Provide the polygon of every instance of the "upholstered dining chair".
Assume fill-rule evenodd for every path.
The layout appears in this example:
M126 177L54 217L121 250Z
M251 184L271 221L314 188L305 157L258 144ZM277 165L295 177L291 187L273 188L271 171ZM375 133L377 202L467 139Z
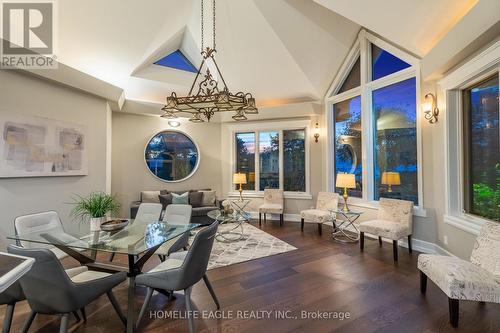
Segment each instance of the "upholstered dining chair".
M427 283L427 278L429 278L448 296L450 323L453 327L457 327L459 320L459 300L467 300L481 302L485 302L500 303L500 226L498 223L488 222L483 225L477 238L469 261L455 257L439 255L421 254L418 258L418 268L420 271L420 287L422 295L426 293Z
M15 307L16 303L25 299L25 297L19 282L15 282L14 284L9 287L0 294L0 305L6 305L6 310L2 327L2 333L9 333L13 317Z
M261 226L262 218L262 214L264 214L264 222L266 222L267 214L279 214L280 218L280 226L283 225L284 200L284 194L283 190L279 189L264 189L264 203L258 207L259 215L259 226Z
M68 240L69 237L74 238L75 244L82 241L65 233L61 220L57 212L53 211L48 211L46 212L37 213L16 217L14 223L14 231L17 236L27 236L33 234L38 234L45 233L60 237L63 239ZM55 254L58 259L62 259L68 255L61 250L51 245L39 244L29 242L17 241L17 245L27 248L47 248Z
M394 261L398 261L398 240L404 237L408 237L408 245L409 253L412 254L412 246L411 242L413 214L413 202L409 201L394 199L380 198L379 203L378 216L376 220L372 220L361 222L359 226L360 236L360 248L362 252L364 249L364 234L368 233L379 237L379 246L382 246L382 237L391 239L393 242L393 255Z
M159 221L161 216L162 210L162 204L158 203L141 203L139 206L135 219L135 221L138 221L146 223L151 223Z
M150 224L148 223L158 222L160 219L163 207L161 203L141 203L138 208L136 215L134 219L134 223L143 223ZM113 261L115 256L115 252L112 252L110 255L109 261Z
M206 273L211 252L215 236L219 224L215 220L212 224L200 230L196 235L188 251L173 253L163 262L148 272L137 276L135 284L147 287L147 293L137 321L138 327L149 305L154 289L160 289L172 292L177 291L184 290L187 312L189 328L190 333L194 333L194 328L193 313L191 301L191 291L193 286L202 279L203 279L218 309L220 309L220 305Z
M322 224L326 222L332 222L336 214L332 214L329 210L333 210L337 209L339 200L339 196L337 193L329 192L319 192L316 203L316 207L306 210L300 211L301 219L301 231L305 230L304 229L304 223L317 223L318 227L318 231L321 236L322 233Z
M87 267L83 266L65 270L55 254L48 249L27 249L9 244L8 252L19 255L34 258L35 262L32 267L19 281L28 302L31 308L31 312L21 332L27 332L37 314L61 315L60 333L67 332L70 313L75 313L102 295L106 294L123 323L126 324L126 320L111 290L126 279L126 272L112 274L96 271L90 271Z
M192 210L192 206L184 204L171 204L166 207L165 213L163 217L163 221L172 224L189 224L191 220ZM187 249L190 233L185 233L181 235L162 244L156 252L162 262L167 258L171 253L176 252L182 249Z

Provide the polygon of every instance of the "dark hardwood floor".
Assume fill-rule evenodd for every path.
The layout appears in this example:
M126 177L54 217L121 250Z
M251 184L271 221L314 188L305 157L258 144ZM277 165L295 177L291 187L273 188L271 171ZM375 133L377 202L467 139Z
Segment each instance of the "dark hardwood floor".
M418 252L409 255L407 249L399 248L399 263L393 264L391 243L385 243L380 248L377 240L366 238L364 254L359 252L359 244L340 244L331 240L326 226L322 236L318 235L316 225L306 225L304 233L300 232L300 224L290 222L281 227L274 221L262 225L265 231L297 247L295 251L212 270L208 274L221 304L221 315L233 317L229 319L196 319L196 327L198 332L383 332L500 332L500 304L480 304L473 302L460 302L460 325L456 330L450 326L448 319L448 299L430 280L426 296L420 295L418 271L416 267ZM87 307L88 322L76 323L73 317L70 332L123 332L123 327L106 297L102 297ZM187 319L151 319L147 315L140 327L140 332L188 332ZM183 314L185 308L183 295L179 293L173 302L169 303L164 295L154 294L150 311L167 311L159 313ZM195 287L192 294L193 301L198 311L215 310L215 306L204 284L200 282ZM59 319L52 316L38 316L29 332L58 332ZM242 314L236 311L287 311L283 313L300 319L276 319L273 312L270 319L240 318ZM301 319L302 310L312 315L319 311L350 312L350 319ZM27 316L30 307L23 301L16 308L12 332L18 332ZM126 305L127 287L125 283L115 289L116 296L125 309ZM137 307L141 306L145 292L143 288L137 288ZM147 268L157 264L159 260L155 257L150 260ZM125 257L117 256L115 261L125 263ZM64 263L69 266L74 265L70 258ZM0 310L2 321L5 310L4 305Z

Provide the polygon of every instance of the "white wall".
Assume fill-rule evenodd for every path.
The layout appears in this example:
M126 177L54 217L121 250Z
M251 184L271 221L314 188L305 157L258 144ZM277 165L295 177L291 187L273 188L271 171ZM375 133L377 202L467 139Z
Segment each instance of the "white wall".
M122 205L122 216L129 216L130 202L139 200L141 190L156 190L167 189L171 191L207 188L215 189L220 198L222 194L221 169L220 123L208 123L196 124L185 121L175 129L186 133L198 144L201 156L199 167L191 177L183 181L174 183L163 182L152 175L147 168L144 159L144 148L151 137L162 130L171 129L166 119L155 116L132 114L121 112L113 112L112 149L112 192L117 195Z
M89 167L87 176L22 178L0 179L0 211L2 215L0 222L0 248L4 248L6 241L5 236L13 234L13 221L15 217L20 215L49 210L58 211L68 231L82 233L88 230L88 225L80 225L69 216L72 207L69 203L74 194L85 195L92 191L106 191L106 129L109 123L107 103L102 99L31 76L8 70L0 70L0 113L10 115L31 115L72 122L87 126L88 132L88 139Z

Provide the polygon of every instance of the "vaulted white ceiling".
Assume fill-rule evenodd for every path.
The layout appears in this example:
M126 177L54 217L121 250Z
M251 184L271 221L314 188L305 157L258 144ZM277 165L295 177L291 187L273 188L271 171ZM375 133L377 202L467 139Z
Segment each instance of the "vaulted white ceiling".
M361 26L366 27L420 56L430 51L429 40L437 40L478 0L388 0L382 1L342 0L217 0L217 60L230 90L252 92L260 106L321 99L352 45ZM195 74L162 67L152 63L180 47L196 67L200 60L200 0L150 0L146 1L128 0L58 0L58 61L124 89L126 99L162 103L171 92L187 93ZM210 22L208 18L207 29L206 42L211 41ZM210 0L205 0L206 16L210 16Z

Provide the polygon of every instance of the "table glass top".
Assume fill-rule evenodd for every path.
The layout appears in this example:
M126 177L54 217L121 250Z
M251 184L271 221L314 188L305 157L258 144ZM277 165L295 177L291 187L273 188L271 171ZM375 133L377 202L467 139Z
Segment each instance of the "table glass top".
M42 230L25 235L17 235L6 237L9 239L16 240L26 247L31 248L39 247L32 243L41 244L43 248L60 245L81 250L94 250L108 252L114 252L124 254L138 255L156 246L160 245L189 231L199 226L199 224L180 224L178 225L160 221L151 223L147 223L137 220L130 220L128 226L117 232L100 231L88 236L83 237L79 237L60 231L55 232Z
M221 222L240 221L242 220L247 221L251 219L251 215L247 212L241 211L234 211L233 213L229 214L224 214L219 210L212 210L207 213L207 216L213 219Z
M344 210L340 208L338 209L330 209L329 211L332 213L336 213L344 215L355 215L359 216L360 215L364 213L361 211L354 211L350 210L348 211L344 211Z

